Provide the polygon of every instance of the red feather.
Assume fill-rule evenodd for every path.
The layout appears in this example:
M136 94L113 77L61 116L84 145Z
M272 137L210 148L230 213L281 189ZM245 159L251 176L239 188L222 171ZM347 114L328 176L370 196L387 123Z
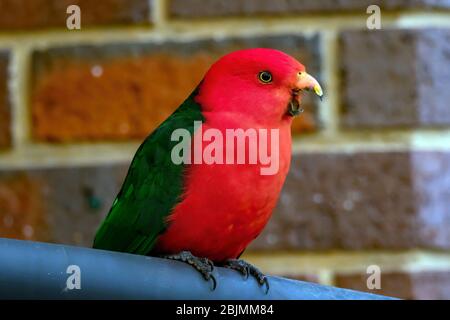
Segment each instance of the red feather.
M273 175L262 175L260 170L263 164L193 164L187 166L183 199L174 209L169 219L169 228L157 241L156 250L167 253L177 253L183 250L190 250L195 256L206 257L216 262L238 257L253 239L258 236L268 221L276 204L290 165L291 151L291 139L290 126L293 119L286 112L298 74L305 69L298 61L279 51L268 49L255 49L249 50L237 51L224 57L211 67L201 84L196 101L201 105L205 120L203 132L210 128L218 129L226 137L225 129L279 129L279 170ZM265 84L258 81L258 73L265 70L270 71L273 76L273 83ZM226 154L226 144L222 152ZM210 143L204 142L202 148Z

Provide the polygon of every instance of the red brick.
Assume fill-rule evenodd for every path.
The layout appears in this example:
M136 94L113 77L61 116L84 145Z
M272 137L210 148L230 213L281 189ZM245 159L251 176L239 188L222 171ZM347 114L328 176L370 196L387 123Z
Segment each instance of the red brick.
M448 68L442 67L450 64L450 31L445 29L421 29L417 30L348 31L343 32L341 36L342 105L343 119L343 125L348 128L403 127L433 127L450 125L450 111L448 104L450 92L446 87L450 81L450 73Z
M58 28L66 28L66 20L69 16L66 12L68 5L78 5L81 10L81 28L94 26L115 24L113 25L144 24L149 23L150 17L150 0L103 0L99 1L79 0L0 0L0 30L33 29L53 27Z
M77 245L91 246L94 234L101 221L108 211L121 185L128 166L108 166L90 167L22 170L0 171L0 237L27 239Z
M450 177L450 152L405 152L319 153L308 153L294 156L290 173L287 179L277 208L263 233L255 241L251 247L256 250L282 250L377 249L450 248Z
M342 0L338 1L334 0L286 0L282 1L264 0L210 0L206 1L200 0L170 0L170 14L175 17L184 18L212 17L225 16L250 16L256 14L270 15L279 14L307 14L323 12L334 12L356 11L366 15L366 8L371 4L379 5L382 11L398 10L403 9L446 9L450 8L450 2L438 0Z
M320 77L320 61L317 36L308 40L298 36L286 36L234 39L223 41L206 40L188 43L142 44L72 47L53 49L34 53L34 75L32 101L33 131L34 138L41 141L117 140L133 138L140 139L146 136L180 104L196 86L211 63L220 56L227 52L246 47L274 47L292 54L304 61L312 73ZM311 131L316 127L316 111L315 100L307 95L304 105L306 112L295 121L294 132ZM100 70L101 74L94 75Z
M425 299L450 299L450 272L446 271L426 271L422 272L401 272L381 273L381 289L367 289L367 279L369 275L365 274L341 274L336 276L336 285L340 287L363 291L406 299L416 299L420 300Z
M45 222L43 214L45 210L45 204L42 193L43 186L38 181L31 179L25 175L19 174L14 177L1 175L0 182L0 237L34 240L48 240L47 235L47 226Z
M8 90L8 71L9 55L7 52L1 51L0 54L0 149L6 148L11 145L11 114L9 97Z
M39 140L58 141L143 138L169 115L183 100L200 80L204 69L212 62L210 58L202 55L191 56L189 60L183 62L175 57L159 55L150 57L126 58L102 62L98 64L103 70L102 76L97 78L91 74L97 63L91 62L67 62L63 67L57 66L39 79L35 89L33 103L34 137Z

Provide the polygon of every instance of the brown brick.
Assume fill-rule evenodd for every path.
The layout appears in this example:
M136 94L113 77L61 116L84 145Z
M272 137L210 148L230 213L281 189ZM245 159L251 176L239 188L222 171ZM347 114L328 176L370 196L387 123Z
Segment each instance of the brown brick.
M2 149L11 146L11 114L9 97L8 90L8 72L9 54L4 51L0 51L0 149Z
M14 177L1 175L0 182L0 237L34 240L48 240L47 235L47 226L45 222L43 214L45 209L45 204L42 200L42 186L38 181L31 179L27 176L22 174L18 174Z
M150 18L150 0L103 0L99 1L81 0L0 0L0 30L32 29L52 27L59 28L66 28L66 20L69 16L66 12L68 5L78 5L81 10L81 28L92 26L119 24L144 24L149 22Z
M161 44L132 44L59 48L34 53L34 80L32 102L33 134L36 139L47 141L59 141L143 138L175 109L183 101L199 82L211 63L220 56L227 52L246 47L274 47L299 57L309 68L310 72L320 77L318 42L317 37L307 39L297 36L286 35L256 38L234 39L221 41L207 40L185 43L168 42ZM307 112L296 120L295 132L314 130L316 109L313 97L306 97L304 107Z
M0 237L6 237L90 246L97 227L109 209L113 200L119 189L126 173L127 166L112 165L100 167L91 167L0 171Z
M419 30L346 31L342 33L340 38L341 42L342 103L343 121L344 126L349 128L362 127L415 127L424 126L428 127L450 125L450 110L447 105L450 98L450 91L446 89L450 80L450 73L449 68L442 67L450 64L450 30L438 29L423 29Z
M369 275L365 274L342 274L336 276L336 285L339 287L348 288L356 290L396 297L404 299L450 299L450 272L446 271L430 271L426 272L409 272L411 273L401 272L381 273L381 289L367 289L367 279Z
M450 8L450 2L438 0L343 0L339 1L333 0L286 0L282 1L264 0L251 0L247 1L235 0L170 0L170 14L175 17L186 18L229 16L248 16L256 14L270 15L277 14L293 14L327 12L332 12L357 11L366 14L366 8L370 5L375 4L380 6L381 10L420 9L446 9Z
M406 152L328 153L311 153L294 156L290 173L286 181L278 206L265 230L252 246L255 250L326 249L374 249L383 248L394 249L417 248L450 248L450 177L450 152Z

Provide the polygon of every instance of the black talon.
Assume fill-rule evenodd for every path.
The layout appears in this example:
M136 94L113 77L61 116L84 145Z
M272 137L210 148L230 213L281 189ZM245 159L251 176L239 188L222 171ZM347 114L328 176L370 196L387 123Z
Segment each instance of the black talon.
M265 284L266 286L266 290L265 294L266 294L268 293L270 288L268 279L266 279L268 278L264 276L263 283L261 285Z
M243 260L237 259L229 259L224 262L223 266L226 268L232 269L237 271L244 275L246 279L251 275L255 278L260 286L265 285L266 285L266 291L265 293L267 294L269 290L269 283L267 278L259 269L247 262Z
M200 258L195 256L189 251L183 251L177 254L160 255L161 258L165 258L186 263L195 268L202 276L206 281L212 281L212 291L216 290L217 282L215 277L213 274L214 269L214 265L212 261L206 258Z
M250 269L246 266L243 271L245 279L248 279L250 274Z
M216 289L217 283L217 282L214 276L212 275L210 275L210 279L212 280L212 286L211 291L214 291Z

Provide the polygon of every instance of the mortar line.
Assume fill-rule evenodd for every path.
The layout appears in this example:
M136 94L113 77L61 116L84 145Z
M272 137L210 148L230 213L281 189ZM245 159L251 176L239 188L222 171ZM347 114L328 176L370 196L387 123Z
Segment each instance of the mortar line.
M101 143L93 143L86 145L62 145L50 146L32 145L0 154L0 170L17 169L26 169L40 167L48 167L52 166L56 167L94 165L104 165L118 163L129 164L139 144L136 142L131 142L126 144L119 143L115 144ZM364 142L343 142L339 144L331 142L319 144L315 142L305 143L299 143L294 146L293 155L304 154L312 154L321 153L325 154L344 153L355 153L362 152L366 153L387 152L408 152L412 150L407 143L391 142L389 144L377 143L368 144ZM415 147L412 151L450 152L448 146L440 149L434 148L421 148Z
M320 103L319 110L319 116L321 124L323 127L323 134L328 135L334 135L339 129L339 102L340 98L339 96L338 59L338 49L337 44L338 40L336 31L329 30L322 33L321 43L322 61L322 70L324 78L323 84L326 84L325 99Z
M12 106L12 115L13 123L12 127L13 137L13 146L16 151L22 149L29 142L30 122L28 103L29 103L29 72L31 56L31 52L29 47L24 45L17 45L12 48L12 54L13 58L10 66L11 70L9 85L11 94Z
M153 17L157 17L153 28L138 26L125 26L121 28L115 27L108 29L98 27L68 36L67 31L62 30L44 30L29 32L17 32L13 34L0 34L0 47L7 46L12 43L25 41L39 47L96 42L94 44L114 42L147 41L162 39L167 40L190 40L219 37L248 36L265 34L300 33L308 35L323 31L325 26L329 30L356 29L364 29L367 15L365 11L358 14L331 16L327 15L309 16L254 17L217 19L202 21L181 21L166 19L166 13L165 2L156 2ZM411 21L419 21L422 27L436 26L450 27L450 12L435 14L423 14L411 12L395 13L389 12L382 15L384 27L399 27L409 28L414 27Z
M147 0L150 2L151 10L151 19L153 23L155 33L156 32L160 32L166 28L168 21L168 12L167 8L168 4L167 1L161 0Z
M422 250L416 250L392 251L387 250L371 251L343 251L307 252L303 251L295 252L249 252L244 254L243 258L257 265L266 272L278 274L293 274L297 273L314 274L325 279L328 277L331 282L334 274L338 274L365 273L369 265L377 265L381 267L382 272L424 272L428 271L441 272L447 272L450 267L450 252L439 252L424 249Z

